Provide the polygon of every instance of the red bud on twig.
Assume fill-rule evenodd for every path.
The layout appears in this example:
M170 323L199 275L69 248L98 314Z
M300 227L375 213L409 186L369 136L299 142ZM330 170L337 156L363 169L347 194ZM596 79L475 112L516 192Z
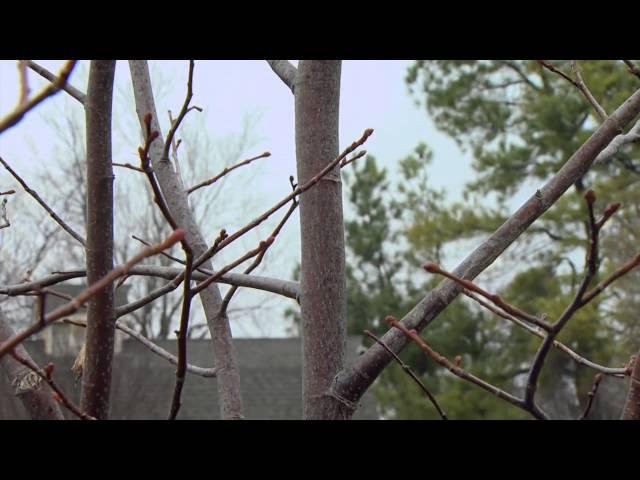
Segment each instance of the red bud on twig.
M584 197L589 204L594 204L596 200L596 196L595 192L591 189L590 189L585 193Z

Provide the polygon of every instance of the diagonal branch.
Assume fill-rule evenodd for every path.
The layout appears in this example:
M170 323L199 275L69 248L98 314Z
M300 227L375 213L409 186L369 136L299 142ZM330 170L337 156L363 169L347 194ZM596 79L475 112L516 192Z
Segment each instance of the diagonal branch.
M484 390L489 392L501 399L529 413L538 419L548 419L548 416L535 405L526 405L523 400L485 381L466 371L459 366L449 361L448 359L432 349L418 334L415 330L406 328L398 320L389 316L385 319L390 326L399 330L408 338L418 345L424 351L426 355L458 377L476 385Z
M204 181L188 189L186 193L190 194L199 189L213 184L225 176L232 171L238 168L249 164L258 159L268 157L272 154L269 152L265 152L261 154L250 158L240 162L230 167L225 167L222 172L218 174L210 179Z
M295 86L297 74L297 69L292 63L287 60L266 60L270 67L276 74L287 86L291 91L291 92L295 94Z
M30 60L26 60L26 64L29 68L37 73L44 78L53 83L59 80L57 76L45 68L38 64ZM68 83L65 83L62 87L63 90L79 102L84 105L86 97L86 95L78 89L74 87Z
M125 333L132 338L138 341L153 353L166 360L170 363L177 366L178 364L178 358L162 348L143 335L134 330L118 319L115 324L117 329ZM189 364L187 364L186 372L207 378L216 377L217 373L217 368L204 368ZM67 319L63 319L63 322L77 326L86 327L86 321Z
M298 206L298 202L294 199L289 209L269 237L275 239L287 221ZM271 244L265 244L265 248L261 251L252 263L243 273L247 275L249 274L259 266L268 249ZM221 311L226 312L229 304L232 298L238 289L238 286L232 286L223 299L223 302L221 307Z
M0 133L16 125L23 117L27 113L46 99L56 94L66 83L76 64L76 60L69 60L64 64L56 81L52 83L31 99L19 105L12 111L4 117L0 119Z
M184 230L176 230L162 242L152 247L147 247L141 251L124 264L117 266L99 281L89 286L81 292L71 301L59 307L46 315L43 321L34 324L17 334L0 345L0 358L12 350L18 345L31 336L39 332L55 321L72 314L79 310L83 304L96 294L122 276L128 273L129 269L144 259L170 247L181 240L184 236Z
M64 230L68 233L84 247L86 248L86 240L62 220L38 194L35 190L31 189L27 184L8 164L1 156L0 161L4 167L20 184L26 192L40 204L54 221Z
M578 65L576 60L572 60L571 64L573 72L576 77L576 81L578 88L597 112L602 122L607 118L607 113L595 98L587 86L583 79L581 71Z
M445 412L441 408L436 399L409 366L402 361L399 356L385 345L381 340L368 330L364 330L364 334L371 338L385 349L395 360L400 366L421 389L436 409L443 420L447 420L448 418Z
M577 363L597 371L598 372L618 378L625 378L626 369L602 366L583 357L559 341L553 340L553 346L566 354ZM503 311L484 301L473 293L465 289L463 293L483 307L492 312L499 317L507 320L526 330L530 333L540 338L545 339L545 333L534 327Z
M591 409L600 384L603 378L602 374L596 374L594 378L594 382L592 388L588 394L588 400L587 404L583 413L579 418L579 420L583 420L587 419Z
M586 173L597 158L603 160L610 157L624 142L625 135L620 135L621 129L637 117L640 112L640 89L633 94L614 112L609 116L591 136L568 160L562 168L540 189L535 192L510 218L474 250L453 272L457 276L471 281L490 265L536 220L545 212L580 178ZM374 345L336 376L329 393L340 406L342 418L349 418L357 406L357 402L390 361L387 352L378 345ZM462 286L450 280L445 280L425 296L401 321L404 326L420 331L430 324L457 296L462 291ZM407 345L408 341L404 334L391 328L381 339L397 354Z

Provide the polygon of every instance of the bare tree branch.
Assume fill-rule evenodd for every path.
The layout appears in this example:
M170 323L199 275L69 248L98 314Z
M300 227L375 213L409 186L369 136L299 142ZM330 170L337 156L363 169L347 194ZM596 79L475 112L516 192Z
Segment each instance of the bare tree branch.
M295 94L295 88L297 73L297 69L292 63L287 60L266 60L270 67L276 74L285 84L290 89L293 94Z
M526 411L538 419L548 419L548 416L535 405L528 405L521 399L477 377L452 363L446 358L435 351L422 339L414 329L408 329L393 317L387 316L386 320L392 327L396 328L414 342L432 359L437 363L446 368L452 373L460 378L476 385L486 391L487 391L521 409Z
M142 260L170 247L181 240L185 234L184 230L176 230L162 242L152 247L146 247L123 265L118 265L105 276L97 282L89 286L81 292L71 301L59 307L46 315L43 321L38 322L34 324L17 334L0 345L0 358L31 336L42 330L55 321L75 313L86 302L98 292L122 276L128 273L131 268Z
M585 420L588 416L592 407L593 402L597 393L599 386L603 378L602 374L596 374L594 378L594 382L592 388L588 394L588 401L584 411L579 420Z
M215 281L221 283L271 292L295 300L299 300L299 286L297 282L268 277L229 272ZM76 271L60 272L32 281L13 285L0 286L0 294L12 296L29 294L41 288L77 278L82 278L86 276L86 270L74 270ZM126 274L130 275L151 276L171 280L183 273L183 269L175 267L169 267L153 265L138 265L131 268ZM197 281L201 281L216 273L212 271L203 269L202 272L194 271L192 278Z
M147 348L153 353L166 360L170 363L177 366L178 364L178 358L151 341L143 335L137 332L125 324L125 323L117 319L116 324L116 328L139 342ZM187 364L186 371L189 373L207 378L216 377L218 368L204 368L189 364ZM86 321L67 319L63 319L63 322L77 326L86 327Z
M584 95L597 112L602 122L607 118L607 113L595 98L587 86L582 77L581 71L576 60L572 60L571 64L579 89Z
M51 96L55 95L66 83L76 64L76 60L68 60L63 66L58 77L57 81L53 82L30 100L21 103L12 111L4 117L0 119L0 133L16 125L23 117L27 113L38 105L43 101Z
M225 419L243 418L239 368L238 367L228 319L219 315L222 298L216 285L212 285L200 295L210 331L213 345L216 367L220 368L217 385L220 402L221 417ZM165 158L162 137L160 133L158 140L152 144L149 153L154 172L160 185L165 199L173 216L186 232L186 239L193 250L195 258L206 252L207 246L197 225L187 199L187 195L178 179L169 159ZM130 60L130 67L137 113L142 128L144 129L146 115L150 114L152 121L151 127L152 131L160 132L147 62L143 60ZM213 270L211 262L204 262L203 267ZM196 262L195 266L201 266Z
M409 366L402 361L397 354L387 347L381 340L368 330L365 330L363 333L378 343L391 355L400 366L421 389L436 409L443 420L448 420L446 413L441 408L436 399Z
M68 233L84 247L86 248L86 240L61 219L38 194L35 190L31 189L27 184L8 164L1 156L0 161L4 167L20 184L27 193L38 202L38 204L44 208L52 219L64 230Z
M453 272L459 277L471 280L483 271L537 219L556 202L565 191L587 172L597 157L605 158L620 147L620 142L615 146L609 145L615 143L615 138L620 135L621 129L634 119L640 112L640 89L633 94L613 113L600 126L553 177L531 197L500 227L470 254ZM390 360L386 351L378 345L373 345L350 366L337 375L329 392L339 406L338 418L349 418L357 406L357 401L386 366ZM438 316L457 296L463 287L450 280L446 280L429 292L400 322L409 329L422 330ZM407 345L408 339L401 333L392 328L381 339L397 354Z
M264 152L257 156L249 158L234 165L230 167L225 167L222 172L218 174L210 179L204 181L188 189L186 193L190 194L199 189L213 184L225 176L232 171L238 168L249 164L258 159L268 157L272 154L269 152Z
M26 65L31 69L46 79L53 83L58 82L58 77L45 68L34 62L30 60L26 60ZM86 96L85 94L76 88L66 82L62 87L63 90L83 105L84 105Z
M597 371L598 372L618 378L626 378L626 369L622 367L618 368L602 366L583 357L559 341L553 340L553 346L559 350L565 353L577 363ZM499 309L484 301L468 290L463 290L464 294L475 301L483 307L497 315L498 317L503 318L515 324L540 338L544 339L546 335L538 329Z

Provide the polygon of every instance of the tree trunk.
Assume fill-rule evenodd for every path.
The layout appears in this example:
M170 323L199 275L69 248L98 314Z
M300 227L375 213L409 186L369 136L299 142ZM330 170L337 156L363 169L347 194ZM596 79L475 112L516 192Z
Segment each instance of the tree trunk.
M4 369L8 379L14 388L14 392L25 408L31 420L65 420L62 412L57 402L53 399L50 387L28 368L14 359L10 354L0 357L0 366ZM0 310L0 345L16 335L1 311ZM33 362L33 360L22 345L18 345L14 349L17 355Z
M164 141L159 127L147 62L133 60L129 62L131 73L137 112L140 124L144 125L144 116L149 112L152 116L152 129L160 133L158 139L151 144L150 155L153 168L167 204L178 225L186 231L186 238L193 251L196 258L207 250L207 245L196 222L187 199L187 195L167 157L163 158ZM227 315L220 313L222 298L217 284L213 283L205 289L199 295L206 317L214 349L215 365L219 370L217 381L221 418L226 419L243 419L239 368L237 364L235 346L233 345L231 331ZM202 263L201 268L213 270L212 261Z
M111 141L112 106L113 85L116 62L111 60L95 60L91 62L85 107L86 121L87 163L87 236L86 259L88 284L93 284L106 275L113 267L113 181ZM86 353L82 381L81 408L94 417L101 419L108 418L115 330L114 301L114 288L110 285L91 298L88 304L86 338Z
M640 353L638 353L635 358L634 364L631 376L628 394L623 411L622 418L624 420L640 420Z
M336 374L342 369L346 338L346 288L344 234L341 182L338 166L313 188L300 197L301 249L301 300L303 355L303 415L305 419L318 419L333 418L332 409L334 404L328 396L329 388ZM341 61L300 61L295 86L295 127L298 182L305 183L339 154L339 106Z

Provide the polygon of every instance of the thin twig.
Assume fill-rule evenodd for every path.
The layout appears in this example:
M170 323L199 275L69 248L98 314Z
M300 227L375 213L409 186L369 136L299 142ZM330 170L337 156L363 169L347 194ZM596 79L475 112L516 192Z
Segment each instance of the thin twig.
M525 389L525 403L529 406L534 405L534 397L537 390L538 382L544 363L554 341L564 327L577 311L589 302L595 295L586 301L585 293L596 275L600 264L599 255L599 233L606 221L618 208L607 207L600 222L596 222L593 210L593 206L596 200L595 192L590 189L583 195L587 205L588 221L588 247L585 262L583 279L572 300L549 331L539 348L529 371Z
M593 96L584 82L579 68L576 61L574 60L571 65L577 80L575 80L554 66L550 63L543 60L536 61L545 68L557 74L577 88L594 108L597 112L602 122L608 118L608 116L604 110Z
M187 194L190 194L201 188L211 185L215 183L222 178L232 171L238 168L249 164L258 159L268 157L272 154L269 152L265 152L257 156L247 159L236 164L230 167L226 167L218 174L213 177L198 184L192 187L187 190Z
M151 145L159 136L159 132L151 130L152 115L148 113L144 116L145 132L145 143L143 147L139 147L138 151L141 162L141 168L145 173L150 184L154 195L154 202L157 204L166 220L174 230L179 227L171 212L166 202L156 179L155 174L151 166L151 162L149 156L149 152Z
M61 219L38 194L35 190L31 189L27 184L7 163L1 156L0 161L4 167L20 184L26 192L40 204L54 221L64 230L68 233L84 247L86 248L86 240Z
M113 162L112 165L116 167L120 167L130 169L138 172L145 173L144 169L135 166L129 163L124 163L126 164Z
M153 353L166 360L173 365L178 365L178 358L159 346L143 335L129 327L121 321L117 319L115 326L118 329L139 342L147 348ZM186 371L189 373L207 378L211 378L216 377L218 369L216 368L206 368L193 365L187 363ZM65 323L86 328L86 321L76 320L68 318L61 320Z
M269 238L273 238L275 239L287 221L298 206L298 202L294 199L289 209L271 234ZM220 309L221 313L226 314L228 306L232 298L238 289L238 286L232 286L223 299ZM264 248L252 263L243 273L248 275L260 265L269 247L268 245Z
M239 265L252 258L262 254L272 244L275 239L273 237L269 237L265 240L260 242L256 248L246 253L231 263L221 269L203 281L193 288L194 295L198 294L212 283Z
M534 406L526 406L523 400L475 376L449 361L448 359L432 349L418 334L415 330L408 329L395 318L388 315L385 319L390 326L398 329L411 340L417 344L427 355L437 363L446 368L452 373L460 378L470 382L521 409L525 410L536 418L541 419L548 419L548 416L538 408Z
M181 406L181 395L186 376L187 358L187 346L188 326L191 302L193 294L191 287L191 277L193 266L193 252L186 242L183 242L183 246L186 256L186 264L182 307L179 331L177 332L178 340L178 363L176 373L176 382L174 388L174 392L168 419L175 420Z
M572 60L571 64L573 72L574 72L579 89L587 99L597 112L599 116L601 121L605 121L608 116L606 112L603 108L594 97L584 81L582 77L582 74L576 60Z
M543 319L535 316L523 311L512 305L506 302L498 295L492 294L486 291L471 281L457 276L454 274L443 269L434 263L427 263L422 266L429 273L439 274L456 282L469 290L477 293L486 298L506 312L514 316L537 326L549 332L552 326Z
M600 384L603 378L602 374L596 374L594 378L594 382L592 388L588 394L588 401L585 409L583 413L579 418L579 420L586 420L589 414Z
M83 304L93 296L122 276L128 273L129 269L144 259L170 247L182 239L186 233L180 229L175 231L162 242L152 247L147 247L141 251L124 264L116 267L112 270L100 280L86 288L71 301L59 307L50 313L45 317L44 322L38 322L32 325L5 342L0 347L0 357L14 349L14 347L60 318L70 315L77 311Z
M60 89L64 87L76 64L76 60L69 60L64 64L56 81L52 83L31 99L21 104L4 117L0 119L0 133L16 125L23 117L27 113L49 97L55 95Z
M554 339L553 346L559 350L565 353L577 363L585 366L604 374L623 379L626 378L626 368L617 368L602 366L583 357L559 341ZM498 317L503 318L515 324L540 338L544 339L546 335L540 330L484 301L473 293L465 289L463 293L483 307L497 315Z
M418 385L436 409L443 420L448 420L446 413L441 408L436 399L409 366L402 361L399 356L392 351L388 346L372 333L368 330L364 330L364 334L371 338L383 347L396 361L401 367Z
M58 77L45 68L34 62L30 60L27 60L26 63L28 67L43 77L51 82L57 81ZM79 102L84 105L85 101L86 95L78 89L67 83L65 83L62 87L63 90Z
M311 188L316 184L338 165L345 158L356 149L367 141L368 137L373 133L373 129L369 128L364 131L360 139L354 142L333 160L326 165L321 171L308 181L301 185L297 185L293 192L285 197L261 215L228 237L217 245L210 248L197 259L194 263L195 268L199 266L212 256L249 231L259 225L277 211L295 198Z
M54 392L54 399L56 400L77 416L82 420L96 420L96 418L86 413L72 402L57 385L52 378L52 374L55 366L50 362L43 370L30 360L19 355L14 351L12 353L12 357L35 373L46 382Z
M187 92L186 97L180 112L176 120L172 124L166 138L161 161L169 161L169 151L171 147L173 139L177 130L188 112L194 108L201 111L202 110L198 107L189 108L189 104L193 96L193 75L195 63L192 59L189 62L189 68L187 86Z

